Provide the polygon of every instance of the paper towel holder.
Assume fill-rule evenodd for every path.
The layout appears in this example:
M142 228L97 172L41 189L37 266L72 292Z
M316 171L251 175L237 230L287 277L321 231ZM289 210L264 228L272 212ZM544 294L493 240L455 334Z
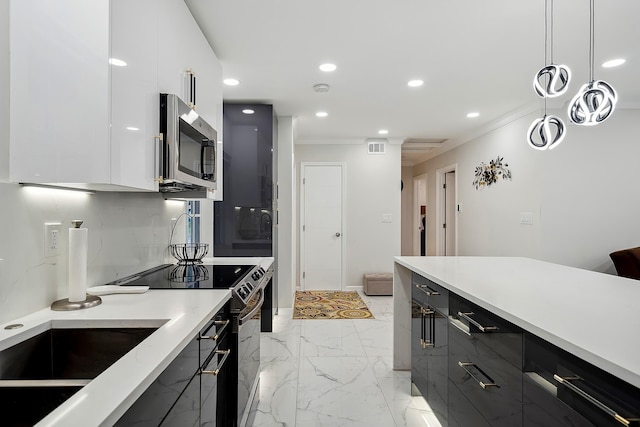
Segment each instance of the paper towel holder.
M56 311L70 311L84 309L93 307L101 304L102 300L99 296L87 295L87 299L84 301L74 302L70 302L68 298L63 299L55 301L51 305L51 310Z
M90 308L102 304L102 299L98 296L91 295L87 294L85 301L80 301L72 302L67 298L56 301L51 304L51 310L56 311L70 311ZM74 228L80 228L83 222L82 220L73 220L71 222Z

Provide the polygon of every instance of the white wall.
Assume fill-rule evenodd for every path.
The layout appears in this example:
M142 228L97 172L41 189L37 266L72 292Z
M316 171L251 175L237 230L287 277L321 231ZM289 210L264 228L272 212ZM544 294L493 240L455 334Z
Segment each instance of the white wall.
M458 255L525 256L567 265L607 272L614 271L608 255L613 250L640 245L640 198L638 192L640 146L637 142L637 136L640 131L640 110L618 110L607 122L595 127L568 126L566 139L553 151L539 151L531 149L526 142L526 134L529 124L539 113L531 114L514 121L415 167L414 174L428 173L428 234L435 237L435 170L457 162L458 196L461 210L458 216ZM475 167L483 161L487 163L498 156L503 156L513 175L512 181L501 181L485 189L477 190L472 185ZM520 225L520 212L532 212L534 219L534 225ZM435 255L435 239L428 240L428 255ZM565 111L556 111L557 115L564 116Z
M346 226L343 231L345 239L346 279L345 286L362 286L363 274L373 272L393 272L393 257L400 254L401 231L400 227L401 217L401 160L400 145L387 144L385 155L367 155L367 144L342 145L336 144L299 144L295 146L295 159L298 170L296 181L299 195L299 165L303 162L342 162L346 164ZM382 223L382 214L391 214L393 223Z
M2 203L0 210L0 324L50 305L55 300L68 296L67 273L68 228L72 219L83 219L89 231L88 279L90 285L102 284L162 263L168 255L167 249L171 219L184 210L184 202L166 202L160 194L146 194L100 193L91 195L66 191L44 190L7 183L9 172L9 24L8 1L0 1L0 199ZM59 255L52 258L44 258L44 222L62 222L62 230L59 243Z
M295 164L294 151L295 119L290 116L278 116L278 137L275 151L277 174L277 192L276 205L278 221L275 226L276 244L275 250L276 264L275 273L278 290L278 307L293 307L293 293L295 289L296 259L296 229Z

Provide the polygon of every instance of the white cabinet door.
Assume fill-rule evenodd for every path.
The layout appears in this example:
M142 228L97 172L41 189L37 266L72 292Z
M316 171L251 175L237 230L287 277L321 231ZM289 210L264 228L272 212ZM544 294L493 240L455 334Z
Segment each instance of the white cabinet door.
M155 0L111 0L111 56L114 60L111 66L111 183L119 185L157 191L158 183L155 179L158 175L158 164L156 154L158 143L155 137L159 134L158 50L159 14Z
M109 178L109 132L109 63L109 0L58 0L54 2L34 0L13 0L10 6L10 51L11 93L10 174L12 182L65 183L90 182L108 182Z

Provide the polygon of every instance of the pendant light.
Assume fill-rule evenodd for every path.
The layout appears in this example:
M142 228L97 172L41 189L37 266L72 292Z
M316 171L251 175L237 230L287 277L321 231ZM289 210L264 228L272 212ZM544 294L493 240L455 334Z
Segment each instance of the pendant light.
M547 99L562 95L567 91L571 75L570 70L566 65L553 64L553 0L545 0L544 19L545 40L544 53L544 67L535 75L533 83L535 93L544 99L544 116L533 121L528 130L527 135L528 144L533 148L539 150L553 149L565 138L565 124L559 117L547 114ZM549 12L549 2L551 7Z
M611 85L601 80L594 80L594 0L590 0L590 34L589 49L590 77L588 83L584 84L571 101L568 108L568 115L571 122L579 125L590 126L598 124L607 119L614 111L617 100L617 94Z

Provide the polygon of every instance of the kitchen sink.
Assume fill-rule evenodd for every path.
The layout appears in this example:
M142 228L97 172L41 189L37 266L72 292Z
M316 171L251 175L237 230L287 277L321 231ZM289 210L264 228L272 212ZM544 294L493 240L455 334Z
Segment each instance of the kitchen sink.
M3 414L3 421L12 426L33 425L43 418L154 332L158 327L127 328L53 328L26 339L12 346L0 351L0 408Z

